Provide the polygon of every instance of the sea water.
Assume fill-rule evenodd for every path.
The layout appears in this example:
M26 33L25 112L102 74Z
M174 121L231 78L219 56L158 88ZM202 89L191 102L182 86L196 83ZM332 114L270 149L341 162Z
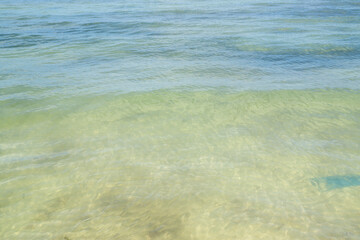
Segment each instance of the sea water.
M93 239L147 240L264 239L360 239L360 234L360 171L360 3L356 0L326 0L301 1L297 0L155 1L137 0L133 1L1 0L0 5L0 239L9 240L45 239L66 240Z

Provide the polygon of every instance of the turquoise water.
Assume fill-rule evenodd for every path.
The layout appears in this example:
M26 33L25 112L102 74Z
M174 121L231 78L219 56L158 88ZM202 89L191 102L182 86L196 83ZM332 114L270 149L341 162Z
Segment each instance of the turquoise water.
M94 239L200 239L360 239L360 4L357 0L335 1L243 1L88 1L2 0L0 7L0 239L50 239L63 240Z

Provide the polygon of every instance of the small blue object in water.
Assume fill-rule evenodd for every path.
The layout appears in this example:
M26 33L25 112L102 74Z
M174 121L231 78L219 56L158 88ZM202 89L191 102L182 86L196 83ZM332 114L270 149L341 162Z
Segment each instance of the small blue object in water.
M316 186L322 191L327 191L346 187L355 186L360 186L360 175L347 175L343 176L331 176L316 178L311 179L311 183Z

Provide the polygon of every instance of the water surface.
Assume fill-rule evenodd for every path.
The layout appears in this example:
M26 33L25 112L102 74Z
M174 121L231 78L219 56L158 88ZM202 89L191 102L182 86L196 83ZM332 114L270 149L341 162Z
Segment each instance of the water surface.
M2 0L0 7L0 239L185 239L360 239L360 188L354 181L347 185L347 179L358 179L360 171L360 5L356 0L338 1L266 1L141 1L50 1Z

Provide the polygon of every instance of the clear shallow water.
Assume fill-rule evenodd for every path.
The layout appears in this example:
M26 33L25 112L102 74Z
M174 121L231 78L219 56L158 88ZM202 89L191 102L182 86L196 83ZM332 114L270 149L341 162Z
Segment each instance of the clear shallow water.
M355 178L360 174L360 68L360 4L356 1L313 1L305 5L299 1L224 1L175 1L171 2L125 1L121 3L114 1L1 1L0 9L0 239L297 239L360 239L360 187L344 183L344 179Z

